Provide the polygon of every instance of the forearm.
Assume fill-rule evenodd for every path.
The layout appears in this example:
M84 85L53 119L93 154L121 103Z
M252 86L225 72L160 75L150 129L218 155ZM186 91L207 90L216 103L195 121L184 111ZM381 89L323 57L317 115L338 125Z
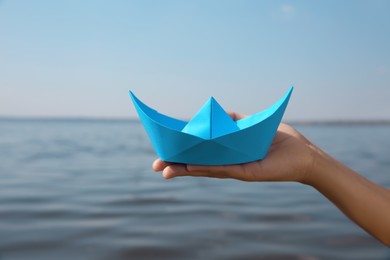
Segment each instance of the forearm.
M371 182L337 161L318 149L315 156L312 169L306 178L305 183L314 187L331 201L352 220L368 232L388 246L390 246L390 190L384 188Z

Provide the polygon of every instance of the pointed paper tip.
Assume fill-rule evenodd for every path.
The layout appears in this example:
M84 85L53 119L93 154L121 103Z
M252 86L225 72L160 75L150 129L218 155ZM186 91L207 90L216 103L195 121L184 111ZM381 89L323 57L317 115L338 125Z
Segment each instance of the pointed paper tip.
M295 86L291 85L285 96L288 97L290 97L293 91L294 87Z
M205 104L205 105L213 107L213 104L217 103L217 102L214 97L210 97Z
M135 96L134 92L129 89L129 92L130 96L136 97Z
M129 90L129 94L131 99L132 99L133 103L135 102L135 103L144 105L145 107L145 104L140 100L138 98L131 90Z
M135 95L131 90L129 90L129 94L131 99L134 104L138 104L138 106L141 102L142 103Z
M216 110L214 109L219 108L223 110L223 108L222 107L214 97L210 97L209 102L208 102L211 107L211 110Z
M130 90L127 91L129 91L129 95L132 97L135 97L134 93Z

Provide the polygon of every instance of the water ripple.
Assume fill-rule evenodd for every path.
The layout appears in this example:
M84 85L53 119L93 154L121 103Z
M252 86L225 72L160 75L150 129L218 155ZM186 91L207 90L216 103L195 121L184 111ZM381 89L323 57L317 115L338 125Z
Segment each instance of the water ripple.
M286 183L246 183L229 180L217 180L202 178L180 178L172 180L164 180L159 173L152 173L151 166L155 154L140 123L122 121L105 122L63 121L5 123L0 121L0 259L308 259L388 259L389 250L348 220L340 211L314 190L302 185ZM388 149L390 145L390 127L356 127L353 132L342 127L301 127L301 131L319 145L373 181L389 187L390 181L387 173L390 160Z

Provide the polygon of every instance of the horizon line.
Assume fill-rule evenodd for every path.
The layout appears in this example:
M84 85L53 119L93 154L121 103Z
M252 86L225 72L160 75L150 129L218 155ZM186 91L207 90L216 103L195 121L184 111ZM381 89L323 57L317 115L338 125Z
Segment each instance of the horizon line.
M119 117L111 116L107 117L87 116L12 116L0 115L0 121L139 121L139 117ZM283 120L281 121L289 124L308 125L333 124L336 125L346 125L353 124L351 125L364 124L390 124L390 119L371 119L364 118L360 119L295 119ZM182 119L187 121L190 119Z

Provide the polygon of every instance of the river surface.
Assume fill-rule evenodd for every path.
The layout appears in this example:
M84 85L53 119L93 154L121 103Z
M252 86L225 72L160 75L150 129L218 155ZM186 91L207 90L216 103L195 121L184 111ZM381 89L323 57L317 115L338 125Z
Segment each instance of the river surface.
M0 124L0 259L220 259L390 259L390 250L374 239L353 223L325 198L311 187L293 183L246 183L241 181L200 178L181 178L166 180L151 170L151 165L156 156L142 126L138 121L124 120L41 120L1 119ZM369 179L390 189L390 125L296 125L297 129L326 151Z

